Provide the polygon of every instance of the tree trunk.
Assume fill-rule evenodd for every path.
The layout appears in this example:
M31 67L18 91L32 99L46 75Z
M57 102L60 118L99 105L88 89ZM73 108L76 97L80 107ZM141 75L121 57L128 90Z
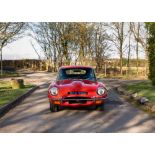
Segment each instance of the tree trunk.
M136 63L137 71L137 75L138 77L139 67L138 69L139 65L139 39L138 41L139 36L140 24L141 23L138 23L137 30L137 38L136 51L136 60L137 58Z
M145 76L148 76L148 66L149 68L148 57L149 59L147 44L144 49L145 53L145 60L146 58L145 67Z
M131 50L130 37L129 38L129 46L128 57L127 66L128 70L128 74L129 76L130 68L130 54Z
M120 42L120 72L121 76L123 73L122 69L123 65L123 47L124 33L124 24L122 21L121 25L121 29Z
M137 70L136 68L137 72L136 70L137 74L138 77L139 68L138 70L139 64L139 54L138 56L139 52L138 54L139 49L138 46L138 42L137 40L136 51L136 66Z
M121 76L123 73L122 69L123 63L123 57L121 52L120 54L120 72Z
M56 48L54 46L54 71L55 73L57 69L56 68L57 59L56 56Z
M107 75L107 66L105 61L104 68L104 72L106 78Z
M129 34L129 44L128 57L127 65L128 71L127 72L129 76L130 70L130 60L131 46L131 21L129 27L130 27Z

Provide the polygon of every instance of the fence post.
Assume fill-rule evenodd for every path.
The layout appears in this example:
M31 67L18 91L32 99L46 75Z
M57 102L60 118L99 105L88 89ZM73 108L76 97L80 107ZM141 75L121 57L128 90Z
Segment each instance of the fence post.
M105 77L107 76L107 66L105 61L104 69Z

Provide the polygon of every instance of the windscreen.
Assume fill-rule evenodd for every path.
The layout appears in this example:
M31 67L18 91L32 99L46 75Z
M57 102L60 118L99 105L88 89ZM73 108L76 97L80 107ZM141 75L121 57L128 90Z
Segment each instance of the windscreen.
M73 79L84 79L94 81L96 80L95 74L93 69L89 68L63 68L65 69L60 69L59 72L57 79L58 80Z

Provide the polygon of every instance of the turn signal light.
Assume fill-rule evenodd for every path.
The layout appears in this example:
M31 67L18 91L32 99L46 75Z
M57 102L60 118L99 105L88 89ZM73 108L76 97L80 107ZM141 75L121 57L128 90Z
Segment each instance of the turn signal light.
M53 101L53 104L60 104L62 102L58 101Z
M102 100L96 100L95 104L96 103L97 104L101 104L102 102Z

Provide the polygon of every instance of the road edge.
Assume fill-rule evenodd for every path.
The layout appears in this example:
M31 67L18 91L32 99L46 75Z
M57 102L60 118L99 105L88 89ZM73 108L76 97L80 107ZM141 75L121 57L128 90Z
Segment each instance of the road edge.
M26 92L25 93L14 100L10 102L9 103L4 105L5 106L0 107L0 119L2 117L12 109L18 105L22 103L22 101L30 95L41 86L36 86L32 88Z
M132 105L133 105L139 109L153 116L155 116L155 105L150 102L151 101L142 104L141 102L140 104L140 98L143 98L139 96L135 97L132 96L133 93L130 93L121 86L119 88L117 87L118 88L115 87L116 92L124 98L124 100L128 101L126 102L132 101ZM130 103L131 105L131 102Z

